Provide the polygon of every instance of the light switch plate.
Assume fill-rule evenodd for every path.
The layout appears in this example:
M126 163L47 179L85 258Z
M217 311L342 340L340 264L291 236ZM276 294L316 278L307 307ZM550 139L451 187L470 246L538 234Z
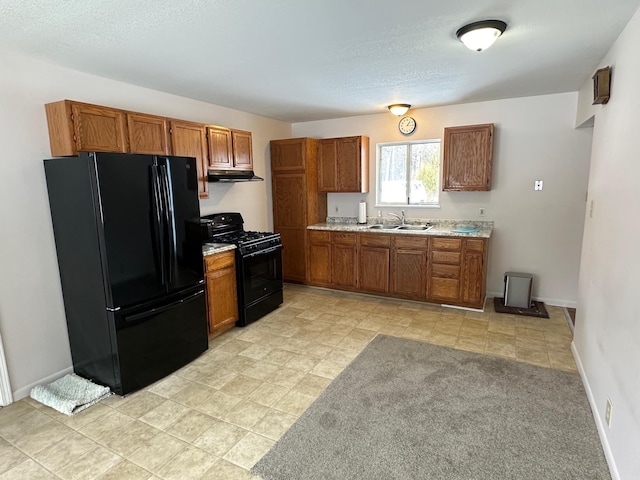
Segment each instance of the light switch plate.
M542 191L543 189L543 180L536 180L534 184L534 190L537 191Z

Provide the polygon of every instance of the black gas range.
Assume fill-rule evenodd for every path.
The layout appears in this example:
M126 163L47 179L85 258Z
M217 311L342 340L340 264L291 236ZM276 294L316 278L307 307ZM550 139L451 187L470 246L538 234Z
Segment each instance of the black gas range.
M201 227L203 243L227 244L236 245L236 270L239 313L239 319L235 325L243 327L276 309L283 301L282 256L282 244L279 233L250 231L244 230L244 222L240 213L233 212L205 215L201 219Z

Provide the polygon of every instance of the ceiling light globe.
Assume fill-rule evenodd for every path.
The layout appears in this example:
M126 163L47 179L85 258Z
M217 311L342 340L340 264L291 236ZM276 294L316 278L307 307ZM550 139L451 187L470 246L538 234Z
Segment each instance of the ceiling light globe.
M481 51L489 48L506 29L507 25L503 22L498 20L488 20L473 23L465 26L459 29L456 35L464 45L471 50L477 51Z
M400 116L405 114L409 109L411 105L407 104L392 104L394 105L389 105L388 108L393 115Z

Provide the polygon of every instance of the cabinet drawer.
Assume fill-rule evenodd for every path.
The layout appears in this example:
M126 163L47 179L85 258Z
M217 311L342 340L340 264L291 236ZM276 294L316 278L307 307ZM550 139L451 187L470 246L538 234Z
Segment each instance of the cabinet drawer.
M331 236L332 242L336 244L345 245L351 245L356 246L357 235L354 233L339 233L333 232Z
M431 254L431 259L432 263L446 264L453 265L460 265L461 254L456 252L452 252L432 251Z
M473 252L483 252L484 250L484 240L478 239L468 239L466 240L465 241L465 245L466 251Z
M311 243L330 243L331 233L332 232L326 231L309 230L309 239Z
M459 280L455 279L439 278L432 278L430 284L430 289L429 296L437 299L456 300L459 298Z
M425 251L428 247L428 238L415 237L403 236L398 235L394 237L394 244L395 248L425 249Z
M235 250L230 250L216 254L205 256L205 268L206 272L209 272L231 266L233 266L235 261Z
M432 277L460 279L460 267L452 265L432 264Z
M360 234L360 245L364 246L383 247L390 247L390 235L368 234Z
M463 240L455 238L446 238L438 237L432 239L432 250L438 250L461 251L462 241Z

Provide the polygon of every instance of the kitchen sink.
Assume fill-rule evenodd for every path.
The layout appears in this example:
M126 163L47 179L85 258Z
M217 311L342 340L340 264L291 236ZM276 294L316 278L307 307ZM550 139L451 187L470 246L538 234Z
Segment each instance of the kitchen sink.
M380 230L393 230L416 231L426 231L432 228L432 225L407 225L385 224L375 224L367 227L367 229Z
M434 226L420 225L402 225L397 227L398 230L405 230L422 231L426 231L432 228Z
M397 225L396 225L376 224L366 227L369 229L394 230L397 229L401 226Z

